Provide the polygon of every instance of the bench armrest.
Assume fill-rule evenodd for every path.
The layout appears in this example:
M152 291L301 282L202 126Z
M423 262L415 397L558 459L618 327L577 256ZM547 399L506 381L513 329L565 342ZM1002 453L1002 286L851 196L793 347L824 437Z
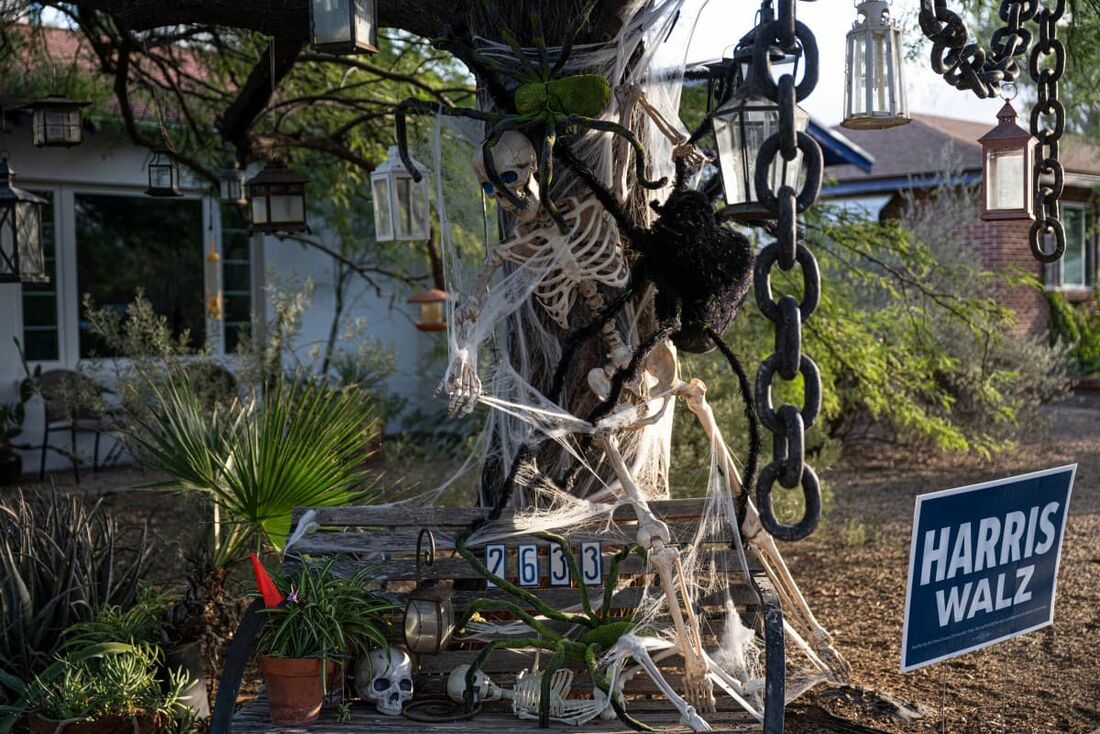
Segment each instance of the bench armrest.
M237 630L226 652L223 668L211 721L210 734L230 734L236 703L244 672L251 655L255 639L264 620L260 611L266 608L262 598L257 598L248 608L242 617Z

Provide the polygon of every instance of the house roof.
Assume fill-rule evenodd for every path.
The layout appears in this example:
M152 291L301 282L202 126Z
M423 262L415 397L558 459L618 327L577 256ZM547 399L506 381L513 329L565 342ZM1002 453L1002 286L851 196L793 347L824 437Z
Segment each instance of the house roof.
M922 184L934 185L943 181L948 171L951 180L969 183L979 179L982 161L981 145L976 141L994 127L994 122L977 122L918 113L914 113L909 124L883 130L843 130L844 135L856 145L868 152L875 162L869 172L852 165L838 166L830 169L829 174L836 179L836 183L826 187L825 193L835 195L863 192L894 190ZM1093 145L1074 135L1066 135L1062 140L1060 158L1067 173L1100 177L1100 146Z

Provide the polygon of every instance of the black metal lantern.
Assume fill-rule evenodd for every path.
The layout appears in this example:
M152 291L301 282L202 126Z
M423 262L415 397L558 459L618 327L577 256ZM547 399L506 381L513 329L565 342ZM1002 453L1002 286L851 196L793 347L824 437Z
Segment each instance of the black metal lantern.
M165 198L182 196L179 187L179 166L166 148L157 148L152 150L152 158L148 165L148 187L144 193L148 196Z
M307 230L305 188L308 179L293 172L280 162L272 160L260 172L245 183L250 204L252 232L281 233L288 234Z
M239 205L247 204L247 200L244 194L245 175L236 162L231 166L222 170L219 175L219 198L224 203Z
M434 288L419 293L408 299L408 303L415 304L419 307L419 319L414 323L417 330L428 332L434 332L445 331L447 327L444 311L444 305L449 297L447 293L440 289Z
M421 560L423 556L426 567L431 567L435 558L435 541L432 532L425 528L419 532L416 549L416 564L417 586L409 595L404 616L404 640L409 652L415 654L438 654L448 643L454 630L454 612L449 589L438 586L435 579L424 581L421 576ZM422 554L422 542L426 536L430 542L427 555Z
M375 0L310 0L311 47L318 51L335 54L377 53L377 13Z
M48 281L42 244L42 232L41 215L47 200L14 186L13 181L15 174L5 157L0 162L0 282L11 283L21 282L38 283Z
M1029 132L1016 124L1016 113L1010 102L1006 102L998 114L999 124L980 139L983 150L983 206L981 216L983 220L1013 219L1018 220L1034 220L1033 174L1036 140Z
M71 100L61 95L51 95L26 105L32 112L32 140L35 147L71 147L81 144L83 139L83 125L81 109L90 103Z
M909 119L902 71L901 30L889 14L889 3L884 0L863 0L856 5L860 15L847 36L844 118L840 126L852 129L882 129L909 123Z

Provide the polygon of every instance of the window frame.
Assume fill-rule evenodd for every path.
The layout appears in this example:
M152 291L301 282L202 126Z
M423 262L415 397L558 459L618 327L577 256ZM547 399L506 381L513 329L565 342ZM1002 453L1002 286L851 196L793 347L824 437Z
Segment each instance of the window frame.
M1064 213L1068 210L1075 210L1081 212L1080 222L1084 230L1082 234L1084 247L1083 282L1066 285L1064 281L1065 257L1045 267L1044 286L1047 291L1057 291L1070 294L1084 294L1096 290L1098 281L1097 250L1098 213L1096 208L1085 202L1062 202L1062 221L1064 225L1067 219ZM1070 233L1066 231L1067 249Z

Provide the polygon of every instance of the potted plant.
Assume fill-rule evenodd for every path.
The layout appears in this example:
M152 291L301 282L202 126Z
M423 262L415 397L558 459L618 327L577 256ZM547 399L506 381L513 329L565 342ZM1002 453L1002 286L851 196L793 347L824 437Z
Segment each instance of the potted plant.
M256 646L260 669L266 685L272 723L280 725L303 725L317 720L326 694L333 688L333 680L342 681L341 664L355 654L362 654L371 648L387 646L385 621L383 615L397 608L381 595L368 589L369 578L365 569L349 578L340 578L332 573L332 561L322 565L306 564L292 577L276 577L277 588L285 598L281 605L263 610L267 618L260 631Z
M171 729L178 714L178 700L187 682L182 672L170 672L164 682L158 673L159 650L151 644L93 643L70 651L19 691L19 699L15 705L0 707L0 732L8 732L21 715L25 713L30 734L154 734Z

